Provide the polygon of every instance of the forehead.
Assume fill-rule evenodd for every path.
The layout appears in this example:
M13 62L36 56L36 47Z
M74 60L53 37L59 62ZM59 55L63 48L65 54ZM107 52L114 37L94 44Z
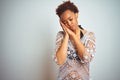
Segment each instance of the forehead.
M65 20L71 18L69 17L74 17L75 15L75 13L69 10L67 10L63 12L60 17L61 20Z

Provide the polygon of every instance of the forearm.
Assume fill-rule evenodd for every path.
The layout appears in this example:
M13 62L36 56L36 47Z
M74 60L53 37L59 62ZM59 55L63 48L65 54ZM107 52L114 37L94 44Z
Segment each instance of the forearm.
M64 63L66 59L67 55L68 42L69 37L67 36L65 36L59 49L57 50L56 55L59 66L60 65Z
M83 58L83 57L85 54L85 47L78 37L74 36L73 40L74 39L75 46L77 50L78 54L78 55L82 60Z

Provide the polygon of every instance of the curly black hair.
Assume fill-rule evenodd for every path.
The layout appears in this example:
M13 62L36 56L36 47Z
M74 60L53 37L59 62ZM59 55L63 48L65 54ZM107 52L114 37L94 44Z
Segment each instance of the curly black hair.
M69 10L75 13L78 13L79 11L77 7L75 6L77 5L73 5L75 4L69 1L66 1L64 2L58 6L57 10L56 8L56 13L60 18L60 16L64 11Z

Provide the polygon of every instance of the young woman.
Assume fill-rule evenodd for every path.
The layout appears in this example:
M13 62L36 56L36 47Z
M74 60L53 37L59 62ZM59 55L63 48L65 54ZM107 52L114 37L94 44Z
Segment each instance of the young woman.
M57 9L56 8L56 13L59 17L59 21L61 26L63 30L64 31L59 31L56 38L56 53L54 55L54 59L57 64L58 66L59 64L59 69L58 80L89 80L90 78L89 70L89 66L90 62L94 56L95 50L95 37L93 32L90 32L82 28L81 25L78 25L78 13L79 11L75 4L69 1L67 1L59 5Z

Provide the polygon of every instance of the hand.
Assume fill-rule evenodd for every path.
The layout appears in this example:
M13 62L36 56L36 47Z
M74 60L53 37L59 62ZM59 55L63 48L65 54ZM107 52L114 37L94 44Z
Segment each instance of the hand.
M69 37L69 35L68 35L66 27L62 21L60 19L60 24L62 28L65 33L66 34L64 35Z
M75 33L71 30L61 21L60 20L60 24L65 33L66 34L70 37L73 38L74 35L75 37Z

